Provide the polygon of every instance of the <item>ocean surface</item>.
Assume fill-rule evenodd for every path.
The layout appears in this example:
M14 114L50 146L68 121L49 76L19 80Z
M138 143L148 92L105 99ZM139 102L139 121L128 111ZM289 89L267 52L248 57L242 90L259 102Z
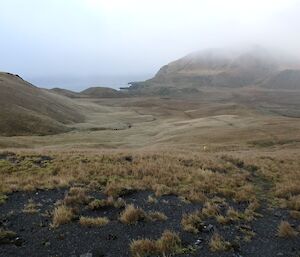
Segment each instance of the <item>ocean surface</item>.
M77 92L79 92L89 87L97 86L106 87L110 87L115 89L119 89L121 87L127 87L129 82L138 81L143 81L153 77L153 74L138 74L136 75L127 75L105 76L97 76L75 77L43 77L23 78L31 83L36 86L49 89L57 87L71 90Z

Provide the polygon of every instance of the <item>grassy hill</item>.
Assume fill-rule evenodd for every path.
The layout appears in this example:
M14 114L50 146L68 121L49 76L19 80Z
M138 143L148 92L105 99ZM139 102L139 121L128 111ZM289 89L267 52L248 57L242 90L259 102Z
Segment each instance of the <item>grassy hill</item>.
M135 91L147 93L154 93L165 92L167 87L172 93L184 88L238 88L250 86L260 86L269 88L284 89L300 89L299 79L300 69L299 62L285 58L281 58L275 53L271 53L264 49L259 47L254 47L247 50L239 51L235 51L227 49L214 49L193 53L172 62L162 67L153 78L144 82L133 82L131 88L131 92Z
M300 70L296 70L289 69L281 71L280 72L272 77L268 80L266 82L264 85L264 87L274 89L292 89L290 90L300 89Z
M0 135L10 136L15 135L25 135L40 134L38 135L54 134L70 130L71 129L65 125L75 122L81 122L84 118L76 109L76 105L70 100L34 86L20 78L19 76L8 73L1 72L0 75Z
M90 88L83 90L80 94L88 97L97 98L116 98L124 96L124 93L114 89L105 87L90 87Z
M59 88L52 88L54 89L50 89L49 91L56 94L64 96L71 98L78 98L85 97L85 96L81 94L70 90Z

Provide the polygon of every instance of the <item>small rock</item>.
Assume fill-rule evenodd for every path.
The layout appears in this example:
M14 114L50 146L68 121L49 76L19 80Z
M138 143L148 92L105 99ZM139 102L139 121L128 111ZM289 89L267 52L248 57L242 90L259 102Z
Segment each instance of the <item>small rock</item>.
M206 227L206 224L203 228L203 231L206 232L211 232L214 228L215 227L211 224L207 225Z
M285 255L281 252L277 253L277 256L283 256Z
M19 247L23 245L22 244L24 243L24 240L18 237L17 237L14 242L15 245Z
M203 240L199 238L199 240L198 238L194 244L197 246L202 244Z

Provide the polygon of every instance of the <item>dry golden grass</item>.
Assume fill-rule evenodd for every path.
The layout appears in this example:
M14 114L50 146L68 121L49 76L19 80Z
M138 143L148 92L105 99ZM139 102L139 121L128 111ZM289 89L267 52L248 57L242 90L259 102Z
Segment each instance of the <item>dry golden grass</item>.
M150 212L147 214L147 218L151 220L152 221L164 221L168 219L168 218L164 213L156 211L157 212Z
M289 197L287 203L288 208L292 209L293 210L300 211L300 194L298 195Z
M231 249L231 244L223 239L223 237L217 233L214 233L210 240L209 244L210 250L214 252L218 252L227 251Z
M300 211L290 211L290 215L292 218L300 220Z
M0 205L5 203L7 199L7 196L1 193L0 194Z
M158 253L157 252L157 248L156 243L154 240L146 239L142 239L138 240L133 240L130 245L130 251L133 257L144 257Z
M100 227L108 224L109 223L109 219L106 217L87 217L81 216L79 221L80 225L88 227Z
M27 204L25 206L23 210L24 213L33 214L38 213L40 210L37 208L41 205L34 203L35 202L31 199L29 199Z
M277 233L279 237L285 237L285 238L289 237L293 237L297 236L298 232L294 230L292 226L291 226L289 222L285 221L281 221L281 223L279 224Z
M220 224L225 225L229 223L230 221L231 220L227 217L222 216L224 215L217 215L216 217L216 221Z
M165 230L159 239L155 240L146 239L134 240L131 242L130 246L130 250L133 257L143 257L151 255L158 256L170 256L180 250L181 246L181 240L178 235L177 233L167 230Z
M200 211L198 211L188 214L184 214L181 221L181 225L184 231L190 232L195 234L198 233L202 226L202 216Z
M84 204L86 204L89 202L89 198L87 194L86 189L81 187L71 187L68 193L64 199L64 204L66 204L68 206Z
M125 209L120 215L120 221L125 224L132 224L145 219L147 215L146 214L142 209L136 207L132 204L128 205L127 205Z
M158 200L153 196L149 195L147 201L149 203L154 204L158 202Z
M100 209L104 207L110 207L121 208L125 207L126 203L125 202L122 198L115 199L111 196L106 199L95 199L88 204L90 205L88 205L91 210L96 210Z
M244 232L244 236L243 240L246 242L250 242L256 234L254 231L250 230L242 230L243 234Z
M210 202L206 202L202 210L202 214L207 217L215 217L219 215L220 209L219 211L219 206L215 203Z
M229 208L226 213L227 217L232 221L236 221L240 219L240 216L239 212L234 209L235 208L230 207Z
M157 241L156 243L157 245L158 251L163 254L163 256L174 253L181 247L181 240L178 235L177 233L167 230L165 230L162 235Z
M213 195L218 194L227 197L233 196L235 192L249 184L247 180L249 174L242 172L234 167L226 174L215 172L215 162L219 165L227 165L225 161L217 157L210 155L188 155L176 153L166 153L156 154L149 152L144 152L132 154L135 162L124 162L125 153L109 152L101 154L90 152L81 154L80 152L70 152L57 155L52 155L53 161L46 166L41 168L31 164L31 158L25 159L29 165L25 165L24 161L20 161L20 167L17 168L8 163L0 167L0 189L2 193L7 193L16 190L33 190L37 188L42 188L49 189L59 187L66 187L72 184L79 183L92 189L104 188L104 192L115 197L129 189L143 189L152 190L158 195L173 193L183 197L192 202L201 202L206 201L207 197ZM76 188L71 190L66 198L66 203L78 202L83 203L88 200L81 190ZM187 166L183 160L189 161L193 165ZM12 169L15 172L7 172Z
M217 153L208 152L201 154L195 154L172 151L167 152L123 150L109 151L72 151L56 153L45 152L54 159L41 167L34 163L38 155L33 152L18 152L15 157L18 161L18 166L6 160L0 161L0 193L4 198L7 193L19 190L51 189L79 184L82 185L71 188L65 199L66 205L87 204L89 200L86 189L93 190L103 189L103 192L111 192L115 197L108 197L104 202L96 200L91 202L89 206L94 209L109 205L123 207L125 203L118 199L118 195L132 189L137 190L151 190L158 195L172 193L188 201L206 203L203 212L206 216L215 217L219 215L218 202L211 201L216 195L238 201L247 201L249 205L245 212L240 214L243 219L249 221L256 217L255 211L258 209L260 198L269 199L274 204L278 203L272 199L277 198L278 202L293 210L299 210L299 198L297 181L299 181L300 159L299 153L295 150L292 155L290 150L272 153L247 152L243 153L233 153L234 161ZM251 172L246 169L255 165L257 166L255 181ZM269 189L262 192L264 184L260 184L261 178L265 180ZM123 158L128 155L132 156L134 162L128 162ZM243 162L242 170L236 166Z
M0 244L5 243L6 243L10 240L15 238L16 237L16 233L12 231L8 230L3 230L5 229L0 228Z
M61 225L68 223L73 219L74 215L72 209L64 205L62 205L55 208L53 214L53 218L51 226L55 228L59 227Z
M96 199L92 200L89 204L90 205L88 205L91 210L97 210L102 208L106 206L108 206L107 203L108 202L104 199Z

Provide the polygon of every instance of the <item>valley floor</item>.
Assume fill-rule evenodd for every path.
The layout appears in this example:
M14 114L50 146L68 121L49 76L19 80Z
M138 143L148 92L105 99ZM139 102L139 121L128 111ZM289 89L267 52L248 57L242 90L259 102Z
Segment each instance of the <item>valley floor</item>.
M124 99L75 99L85 118L84 122L70 125L72 132L49 136L32 136L0 137L0 256L57 256L106 257L181 256L229 256L236 257L271 256L300 257L300 118L299 95L294 98L276 97L269 92L250 91L231 94L216 92L209 92L187 98L135 97ZM281 94L290 96L290 92Z

